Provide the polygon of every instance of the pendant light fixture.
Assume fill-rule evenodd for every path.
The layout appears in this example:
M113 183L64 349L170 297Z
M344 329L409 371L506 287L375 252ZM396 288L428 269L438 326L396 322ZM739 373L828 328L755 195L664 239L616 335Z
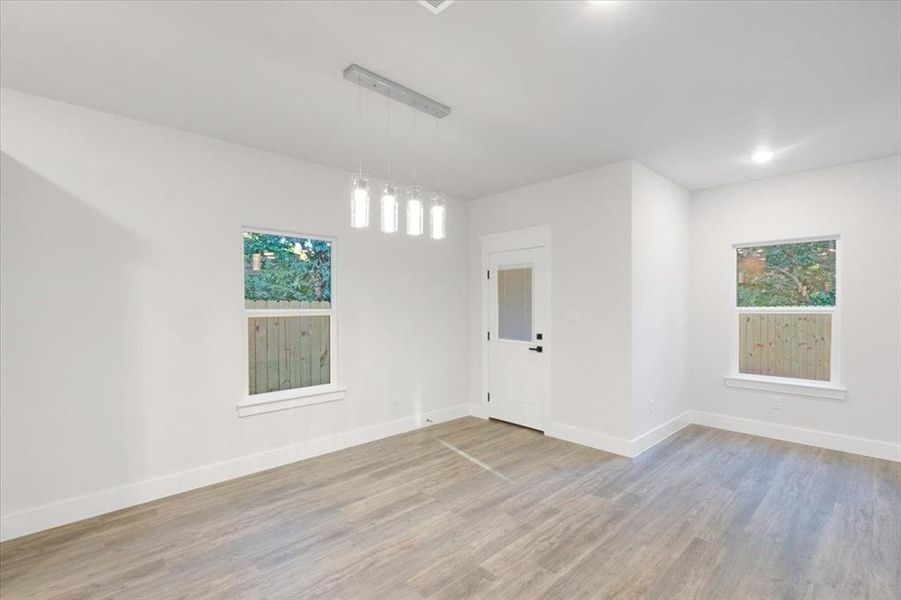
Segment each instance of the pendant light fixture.
M430 238L437 240L446 238L446 210L444 197L440 189L440 170L441 156L440 133L440 121L436 121L436 138L435 181L435 190L432 195L431 199L432 201L430 211Z
M443 194L440 192L435 192L432 197L432 204L430 210L430 238L437 240L446 239L446 208Z
M367 228L369 225L369 209L370 205L369 188L368 180L361 173L353 178L353 193L351 203L351 227L356 228Z
M386 233L395 233L398 229L398 209L397 188L392 182L392 148L391 109L390 94L386 103L387 127L388 181L384 187L380 205L381 215L381 230Z
M413 186L408 189L407 194L406 219L406 234L413 236L418 236L423 234L424 226L424 210L422 198L422 190L417 186Z
M398 229L398 211L397 188L390 183L385 185L381 199L381 230L386 233L395 233Z
M351 201L351 228L368 228L369 224L369 211L370 203L368 178L363 175L362 168L362 86L358 90L358 142L359 170L353 179L353 187ZM358 76L358 84L360 80Z
M424 228L424 210L422 196L422 191L418 184L418 177L416 111L411 111L412 117L412 137L411 141L413 161L413 186L409 187L407 191L406 214L406 233L411 236L419 236L423 234Z
M344 70L344 78L358 85L358 130L360 161L359 171L354 176L351 203L351 226L355 228L369 227L370 189L370 179L362 173L362 88L379 93L387 97L387 136L388 176L381 195L379 207L379 223L381 231L388 233L397 232L399 227L399 188L392 178L393 140L391 122L391 100L397 101L428 114L436 119L435 191L428 195L431 202L429 210L429 237L438 240L446 238L446 211L444 195L440 190L439 166L440 158L440 146L438 121L450 114L451 108L413 90L357 65L353 64ZM412 152L414 161L413 170L413 185L404 189L406 202L405 225L406 233L411 236L422 236L425 232L425 193L417 182L417 148L416 113L413 112Z

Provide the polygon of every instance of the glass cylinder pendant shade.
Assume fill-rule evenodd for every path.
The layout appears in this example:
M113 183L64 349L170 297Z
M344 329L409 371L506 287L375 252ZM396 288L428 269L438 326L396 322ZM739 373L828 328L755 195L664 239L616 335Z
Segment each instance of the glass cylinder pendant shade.
M424 209L422 199L422 192L420 188L415 186L410 188L407 193L406 216L406 234L413 236L418 236L423 234L424 230Z
M432 205L430 209L430 238L438 240L446 238L446 209L443 195L439 192L432 194Z
M367 228L369 225L369 209L370 205L369 190L369 182L365 177L359 176L355 176L353 182L353 191L351 201L351 228Z
M391 184L386 184L381 200L381 231L388 233L395 233L398 229L398 209L397 190L395 186Z

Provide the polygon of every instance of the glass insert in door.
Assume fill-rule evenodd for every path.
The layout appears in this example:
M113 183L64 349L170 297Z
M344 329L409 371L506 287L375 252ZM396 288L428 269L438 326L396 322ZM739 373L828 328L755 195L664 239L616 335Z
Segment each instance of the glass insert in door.
M516 268L504 268L498 269L497 283L498 287L498 330L500 339L520 341L532 341L532 267L518 267Z

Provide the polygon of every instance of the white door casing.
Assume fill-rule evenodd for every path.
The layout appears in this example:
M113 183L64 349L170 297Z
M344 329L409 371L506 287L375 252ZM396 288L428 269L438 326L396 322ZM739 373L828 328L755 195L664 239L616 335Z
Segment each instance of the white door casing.
M483 408L486 416L544 431L549 418L551 337L550 332L550 227L540 227L482 237L483 287L483 319L485 349L483 353Z

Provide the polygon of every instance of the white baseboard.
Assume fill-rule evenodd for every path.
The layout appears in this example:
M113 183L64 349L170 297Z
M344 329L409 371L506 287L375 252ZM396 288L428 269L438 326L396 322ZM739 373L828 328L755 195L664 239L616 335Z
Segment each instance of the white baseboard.
M551 423L545 433L550 436L627 457L636 457L691 423L731 431L877 458L901 462L901 444L863 438L731 416L700 411L687 411L681 415L631 440L605 435L558 423Z
M460 418L471 415L470 405L465 404L455 406L428 412L419 416L419 426L426 426Z
M470 415L470 405L460 405L320 438L146 480L16 512L0 517L0 541L11 539L198 488L357 445L413 430L428 425Z
M549 423L544 432L547 436L582 445L623 456L631 456L630 440L603 434L560 423Z
M700 411L692 411L691 422L709 427L764 437L806 445L819 447L877 458L901 462L901 444L850 436L774 423Z
M654 428L641 435L634 438L629 442L630 448L630 452L629 456L636 457L680 430L691 423L691 411L687 411Z
M631 440L590 431L559 423L550 423L544 434L552 437L630 458L636 457L686 426L691 423L690 412L686 412L666 422Z
M720 414L690 410L647 432L630 440L598 433L560 423L550 423L544 433L549 436L627 457L636 457L688 425L692 423L714 428L737 432L882 459L901 462L901 444L863 438ZM470 415L485 417L483 406L476 404L471 404Z
M488 419L487 413L487 409L483 404L479 403L473 403L469 405L470 410L469 414L472 416L484 419Z
M97 492L13 513L0 517L0 540L7 540L183 492L409 431L428 425L471 415L485 418L483 407L477 404L466 404L421 414L320 438ZM867 456L901 462L901 444L868 439L700 411L689 411L631 440L607 435L559 423L550 423L545 431L546 435L627 457L635 457L691 423L737 432Z

